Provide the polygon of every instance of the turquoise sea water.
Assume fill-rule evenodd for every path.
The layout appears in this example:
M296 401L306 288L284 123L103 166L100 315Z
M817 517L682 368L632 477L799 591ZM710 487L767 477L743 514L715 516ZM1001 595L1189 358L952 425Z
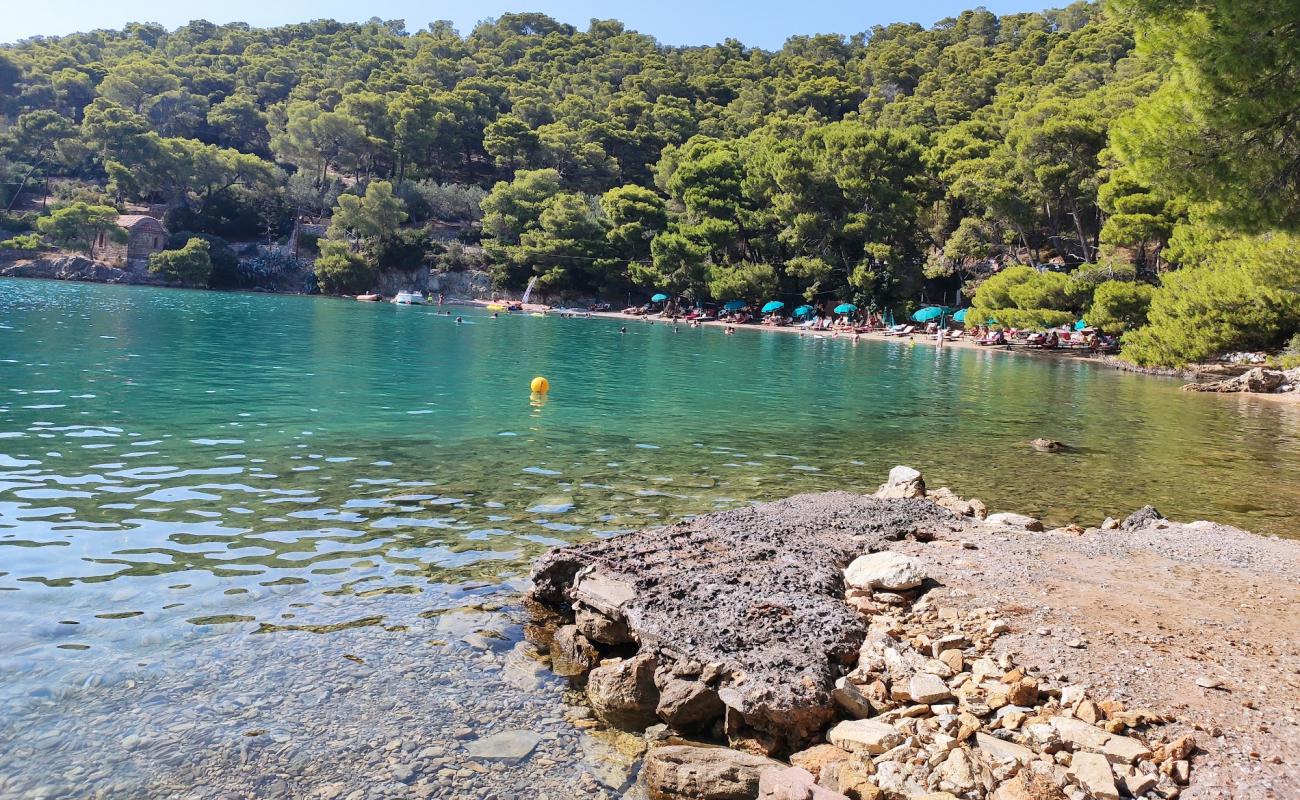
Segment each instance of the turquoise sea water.
M992 507L1092 525L1150 502L1175 519L1212 518L1266 533L1293 535L1300 506L1300 406L1182 393L1176 382L1125 375L1083 363L893 342L836 340L631 323L625 335L614 321L490 315L462 308L463 326L434 310L316 298L0 280L0 702L58 699L66 687L109 684L139 670L173 670L211 650L327 641L334 630L381 638L464 602L467 594L499 592L507 604L530 559L550 545L804 491L873 489L895 463L922 468L932 486L947 485ZM1041 435L1072 444L1069 454L1039 454L1026 444ZM532 376L546 375L553 388L543 403L529 397Z

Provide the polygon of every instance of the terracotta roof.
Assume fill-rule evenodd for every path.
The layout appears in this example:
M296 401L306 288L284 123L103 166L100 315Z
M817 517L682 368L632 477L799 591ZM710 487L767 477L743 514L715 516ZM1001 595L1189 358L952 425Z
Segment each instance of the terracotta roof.
M155 218L147 215L135 214L128 214L126 215L119 215L118 220L118 225L126 229L130 229L147 220L156 223L161 227L161 222Z

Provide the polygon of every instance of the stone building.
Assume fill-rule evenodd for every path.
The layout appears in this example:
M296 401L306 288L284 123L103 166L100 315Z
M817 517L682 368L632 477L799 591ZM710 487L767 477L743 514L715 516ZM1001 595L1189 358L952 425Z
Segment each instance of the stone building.
M127 231L127 238L125 242L112 241L102 232L92 246L92 257L96 260L114 266L126 269L141 269L146 266L150 255L166 249L168 234L165 228L159 220L151 216L136 214L118 216L118 225Z

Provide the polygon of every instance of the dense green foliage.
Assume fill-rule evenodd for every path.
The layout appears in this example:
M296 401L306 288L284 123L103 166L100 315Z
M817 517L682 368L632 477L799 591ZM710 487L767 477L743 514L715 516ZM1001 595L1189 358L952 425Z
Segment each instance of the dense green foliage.
M483 203L483 231L492 269L509 286L539 274L550 289L617 293L638 285L703 295L736 287L889 305L927 289L953 295L966 272L1014 244L1021 259L1089 260L1099 247L1103 218L1096 195L1108 172L1099 159L1109 118L1160 82L1154 71L1134 57L1131 28L1082 3L1062 11L1006 16L973 10L928 29L903 23L847 36L794 37L777 53L729 41L710 47L668 48L613 21L595 21L585 32L537 14L508 14L461 37L444 22L410 33L399 21L346 24L324 21L264 30L197 22L171 32L149 25L17 43L2 50L0 111L12 122L5 145L10 186L53 176L101 186L112 201L166 203L172 228L246 240L284 238L293 215L324 216L384 180L415 223L472 223ZM373 269L385 269L384 248L354 247Z
M212 269L209 242L197 237L189 239L180 249L168 250L152 254L149 259L148 268L150 272L161 276L169 281L187 286L206 286Z
M116 241L125 241L127 237L126 231L117 226L118 211L111 206L89 205L83 202L76 202L56 210L37 221L37 229L57 245L71 249L89 253L94 242L101 233Z
M442 22L412 33L401 21L315 22L265 29L195 22L171 32L150 24L0 46L0 200L27 215L53 190L56 208L161 203L171 230L191 232L209 242L288 242L296 220L331 220L316 266L318 285L326 292L368 291L385 269L485 266L504 287L519 288L534 276L550 296L674 292L698 299L781 298L904 310L910 303L975 295L977 312L1020 327L1044 326L1091 313L1114 333L1140 328L1154 283L1152 326L1173 325L1161 298L1178 273L1222 241L1240 240L1214 257L1246 258L1254 246L1241 238L1300 226L1299 42L1293 5L1217 0L1109 0L1113 6L1078 3L1061 10L998 17L980 8L926 27L898 23L851 36L798 36L773 53L729 40L711 47L670 47L604 19L581 30L538 14L507 14L462 36ZM1135 358L1175 361L1198 357L1169 343L1189 339L1165 331L1163 349L1133 350ZM212 284L239 284L223 250ZM434 228L455 228L459 243L434 244ZM81 247L85 236L51 232L54 242Z

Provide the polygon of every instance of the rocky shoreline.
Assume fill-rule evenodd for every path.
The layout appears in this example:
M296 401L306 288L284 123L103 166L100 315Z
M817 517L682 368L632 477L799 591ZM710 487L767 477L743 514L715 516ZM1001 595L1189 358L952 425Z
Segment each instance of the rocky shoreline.
M1294 647L1252 652L1255 635L1265 648L1290 629L1284 614L1255 619L1297 600L1300 547L1209 523L1172 524L1149 506L1122 521L1044 531L1039 521L1015 513L989 514L982 504L945 490L927 491L921 474L900 466L872 498L842 493L809 495L551 551L535 565L531 639L558 673L582 689L595 717L585 724L632 732L644 749L639 784L653 800L740 800L744 798L840 800L1086 798L1283 797L1300 794L1300 775L1284 767L1293 750L1275 745L1282 732L1300 733L1293 710L1300 695ZM1194 590L1207 575L1225 588L1243 582L1254 599L1245 626L1234 619L1233 660L1198 640L1169 642L1170 616L1197 603L1198 628L1205 632L1214 602ZM1150 651L1127 645L1111 618L1115 609L1137 602L1126 622ZM1164 596L1143 587L1155 563L1184 582L1162 576ZM1283 596L1260 594L1264 574L1290 581ZM1252 696L1254 671L1270 675L1269 689ZM1143 562L1145 569L1131 576L1123 561ZM1105 577L1099 589L1075 573Z

